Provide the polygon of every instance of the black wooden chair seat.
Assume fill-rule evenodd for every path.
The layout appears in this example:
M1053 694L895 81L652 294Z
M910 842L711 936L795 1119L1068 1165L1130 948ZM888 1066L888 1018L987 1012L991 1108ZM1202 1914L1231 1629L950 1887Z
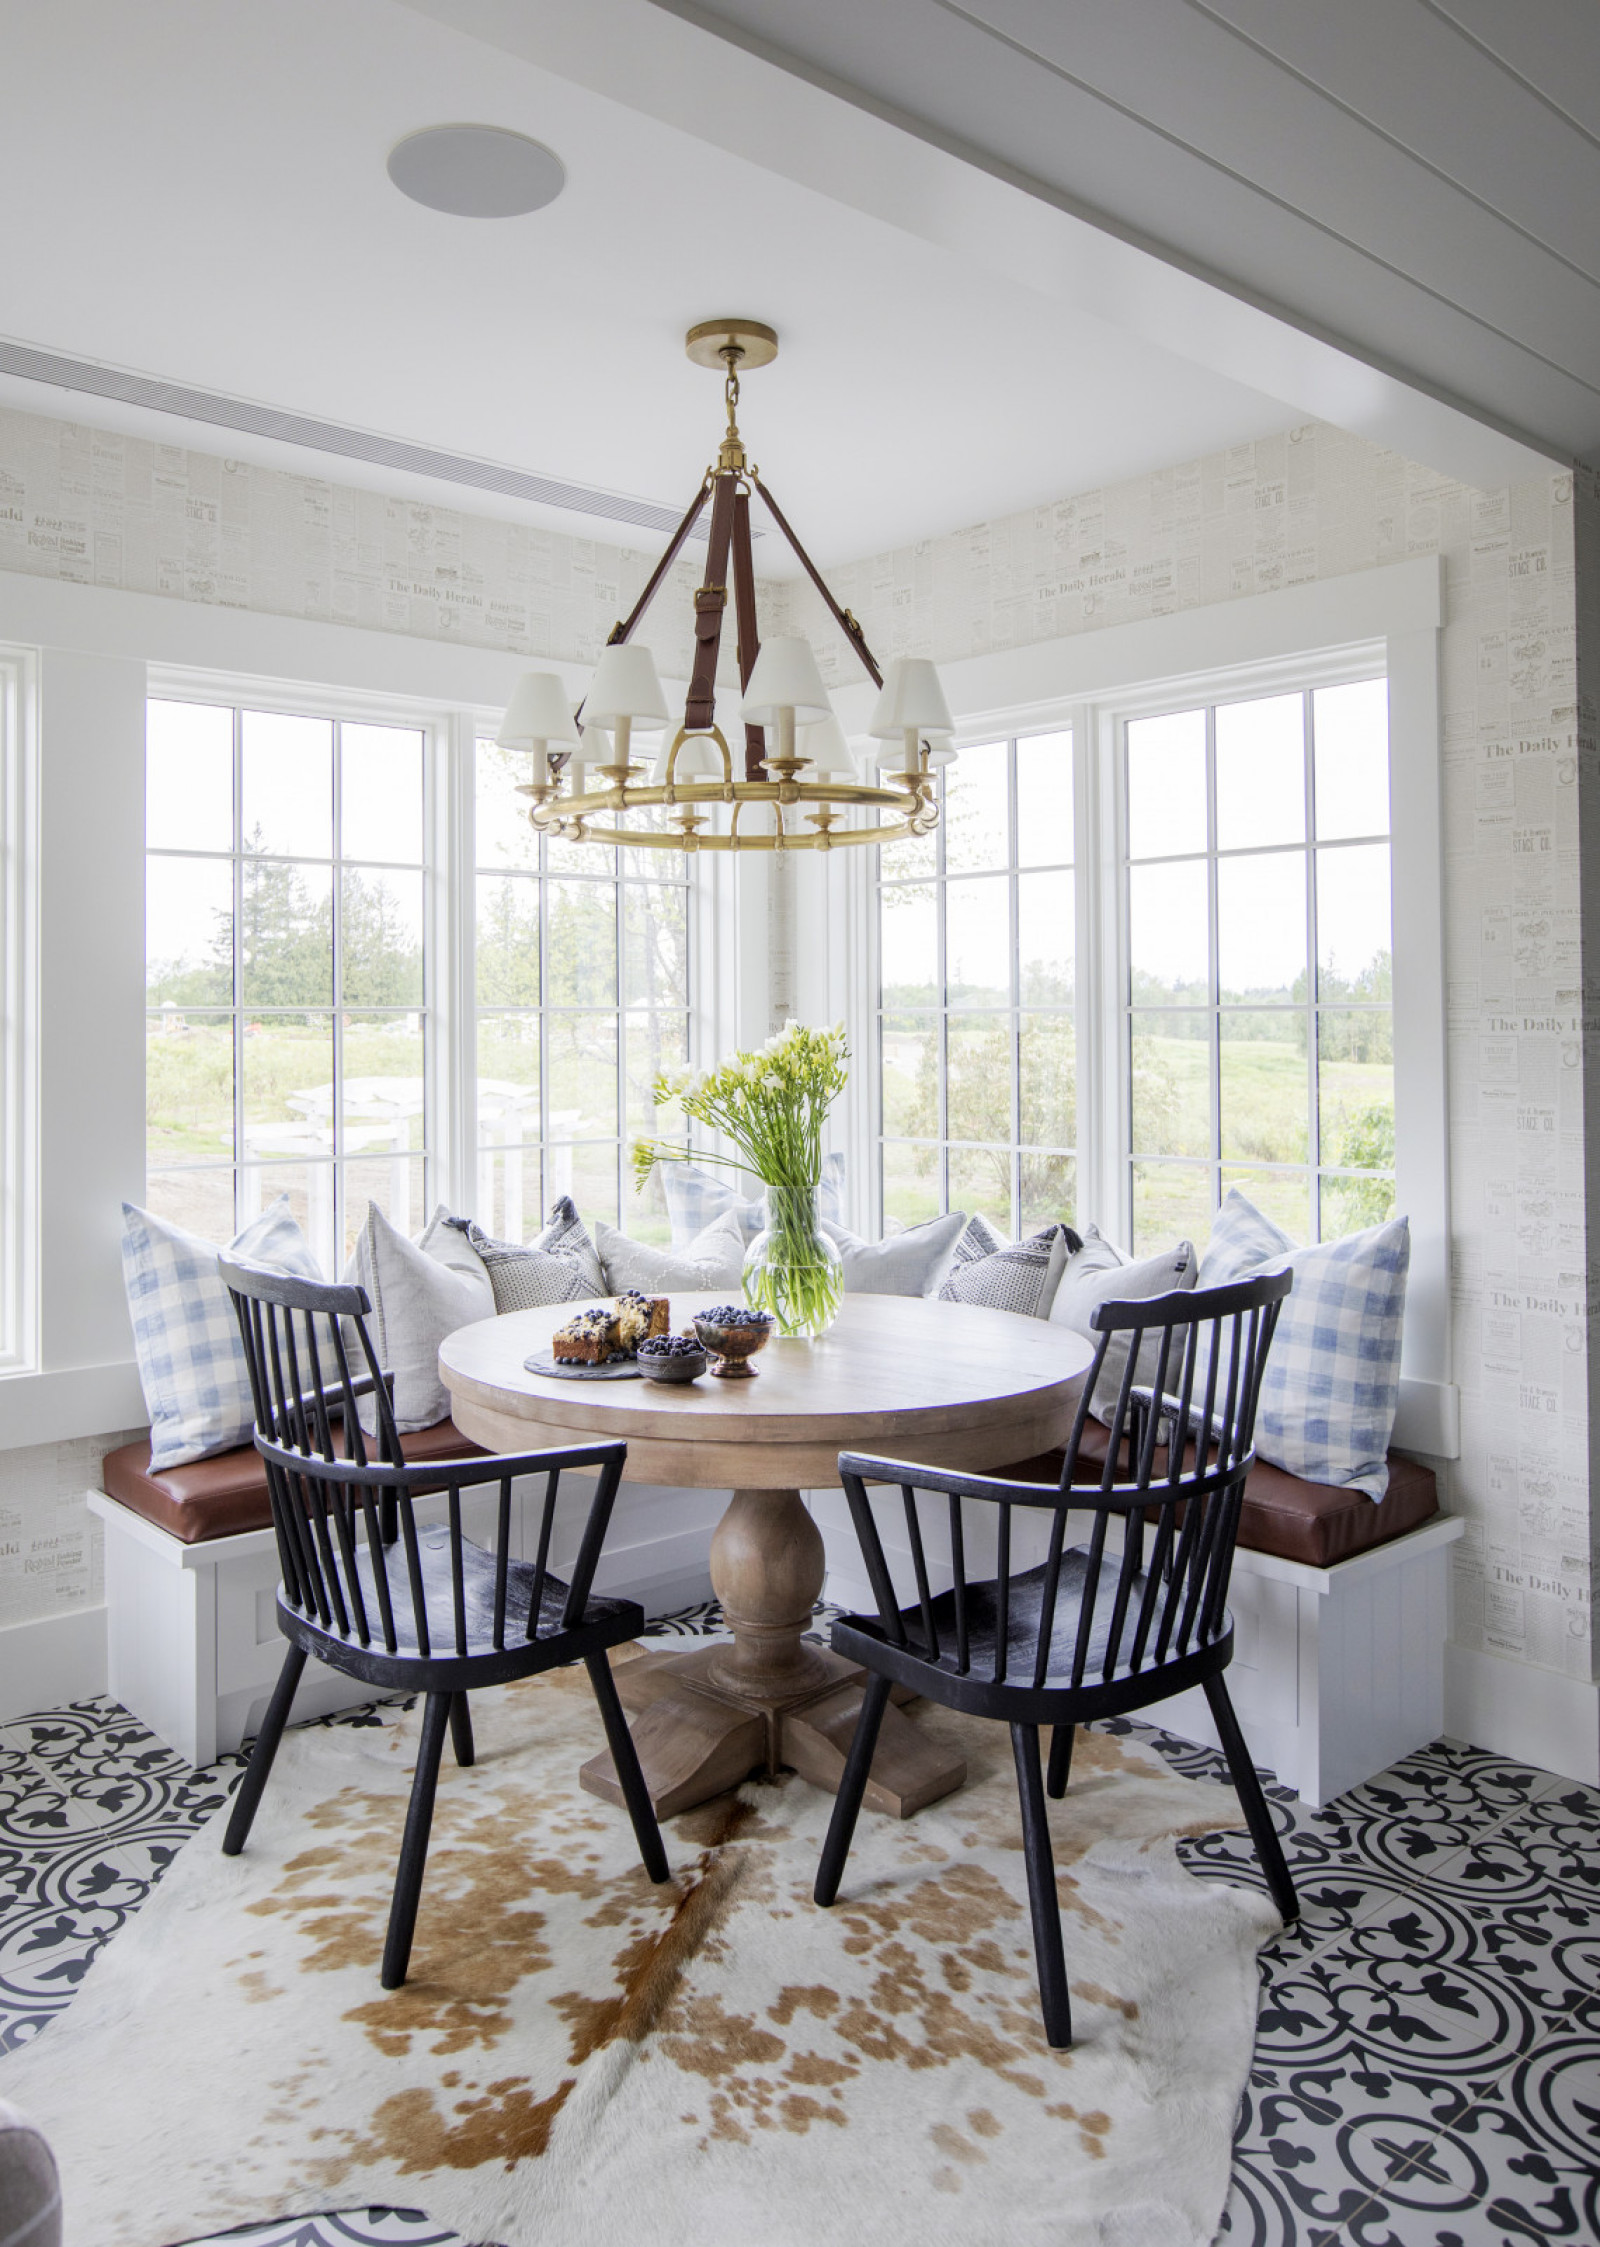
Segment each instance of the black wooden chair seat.
M1065 1794L1076 1726L1154 1705L1195 1685L1205 1692L1273 1899L1287 1923L1297 1915L1296 1896L1268 1808L1222 1678L1234 1650L1226 1599L1263 1367L1290 1274L1276 1273L1217 1289L1098 1306L1091 1321L1101 1340L1084 1386L1056 1488L861 1454L841 1453L839 1468L879 1613L836 1621L830 1643L869 1674L818 1871L815 1900L826 1908L837 1896L886 1703L897 1683L943 1706L1010 1725L1044 2025L1052 2047L1071 2045L1071 2015L1045 1797ZM1113 1336L1126 1337L1106 1448L1092 1461L1084 1430ZM995 1522L995 1573L968 1580L968 1508ZM902 1517L907 1544L895 1556L915 1578L913 1605L897 1590L874 1500ZM1047 1530L1044 1563L1012 1569L1014 1518ZM1092 1522L1089 1543L1065 1547L1071 1517ZM1051 1727L1048 1779L1041 1778L1040 1726ZM1157 1450L1159 1438L1186 1429L1194 1440ZM935 1569L949 1569L950 1589L933 1592Z

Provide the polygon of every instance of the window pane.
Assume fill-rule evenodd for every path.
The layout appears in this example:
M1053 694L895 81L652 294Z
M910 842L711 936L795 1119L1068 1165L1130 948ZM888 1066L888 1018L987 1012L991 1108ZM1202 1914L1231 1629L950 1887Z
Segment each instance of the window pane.
M951 1015L948 1019L946 1136L952 1140L1011 1140L1012 1039L1009 1016Z
M559 880L548 883L548 952L546 998L551 1005L616 1006L617 994L616 893L613 883Z
M1396 1190L1394 1178L1373 1175L1362 1177L1324 1176L1320 1181L1320 1238L1330 1241L1390 1221L1396 1213Z
M231 1160L233 1148L233 1019L197 1017L171 1010L147 1018L145 1072L147 1166Z
M399 1232L410 1237L419 1232L427 1220L425 1165L420 1157L395 1152L385 1157L364 1154L343 1166L344 1224L341 1266L354 1249L356 1239L366 1219L369 1204L375 1204Z
M242 1230L281 1194L288 1197L291 1212L305 1234L322 1274L337 1274L342 1267L335 1236L335 1169L332 1161L245 1163L239 1168L237 1190L238 1224ZM358 1222L366 1207L363 1200L357 1213Z
M423 1002L423 875L391 869L346 868L342 876L341 967L344 1002L359 1006L421 1006Z
M1392 1171L1395 1160L1394 1087L1392 1018L1387 1010L1323 1010L1318 1015L1320 1159L1325 1166L1365 1170Z
M652 1088L661 1072L682 1068L688 1060L688 1017L682 1013L630 1013L625 1024L626 1087L627 1103L624 1129L630 1134L677 1139L683 1137L683 1121L678 1111L657 1109Z
M1023 1014L1019 1021L1020 1136L1024 1146L1070 1148L1076 1144L1076 1059L1075 1026L1071 1015Z
M423 855L423 737L419 730L352 724L341 727L341 853L345 857L420 865Z
M1070 1153L1023 1150L1021 1157L1021 1205L1018 1228L1019 1237L1024 1237L1046 1225L1057 1222L1073 1223L1076 1211L1076 1161Z
M624 892L625 975L623 996L626 1004L680 1007L688 1004L687 973L687 892L679 885L629 884Z
M1136 1254L1147 1255L1187 1239L1202 1248L1209 1233L1216 1202L1210 1168L1193 1164L1133 1164L1133 1249Z
M147 706L146 785L146 842L148 848L226 852L233 848L233 710L178 702L151 701Z
M1133 869L1129 875L1131 995L1135 1004L1169 1004L1202 1002L1209 996L1209 922L1207 869L1204 862Z
M1020 866L1067 865L1073 861L1073 777L1072 734L1068 731L1020 739L1016 745L1017 797L1017 858Z
M476 1168L476 1216L478 1222L492 1237L520 1242L530 1239L542 1228L546 1206L543 1185L543 1150L534 1136L527 1143L498 1148L480 1146Z
M946 977L949 1004L1007 1006L1011 995L1010 884L1004 877L949 882L946 886Z
M1304 1000L1306 959L1306 859L1304 851L1218 861L1218 968L1221 1000Z
M1018 946L1021 1001L1033 1005L1072 1005L1074 998L1075 907L1073 874L1069 873L1023 875L1018 880Z
M883 1017L881 1031L882 1087L882 1129L886 1135L934 1139L939 1135L940 1017L933 1015L894 1014Z
M938 832L932 832L924 835L903 838L883 847L881 879L886 882L910 881L919 877L930 878L937 872ZM869 785L876 785L880 776L869 769L864 776ZM884 769L892 770L896 760L891 750L891 763ZM886 813L863 815L886 819ZM940 801L941 822L944 817L942 795Z
M320 1158L334 1155L333 1029L331 1016L325 1015L299 1021L268 1018L247 1023L243 1040L243 1154L254 1160L283 1157Z
M243 910L239 941L242 998L247 1008L300 1008L330 1005L333 997L331 868L248 857L243 875Z
M478 1015L477 1044L477 1097L480 1138L487 1144L508 1145L539 1137L538 1091L540 1079L540 1016L533 1012L483 1012Z
M600 1219L616 1226L619 1214L619 1149L616 1141L608 1144L548 1145L545 1164L545 1209L563 1196L571 1196L585 1220Z
M671 1225L659 1168L647 1180L642 1192L636 1189L628 1165L624 1162L621 1228L631 1239L663 1247L670 1245Z
M1204 851L1207 847L1205 712L1191 711L1129 722L1126 728L1130 856L1136 859Z
M550 873L569 873L593 879L614 875L616 870L616 847L591 842L573 843L554 837L546 838L545 851L546 870ZM527 799L517 797L516 801L519 805L527 803Z
M1131 1147L1135 1155L1205 1156L1211 1152L1209 1016L1199 1013L1135 1013L1131 1025Z
M1224 1010L1220 1016L1220 1076L1221 1152L1224 1158L1269 1163L1307 1162L1309 1154L1309 1092L1306 1013L1299 1011L1279 1013Z
M887 1140L882 1149L883 1206L886 1219L893 1218L906 1227L917 1224L939 1214L945 1207L942 1184L943 1152L939 1146L909 1145Z
M247 850L284 856L328 859L332 850L332 723L328 720L273 713L242 713L243 764L242 836Z
M1316 690L1313 699L1315 819L1318 839L1387 834L1389 827L1388 688L1384 679Z
M881 934L881 985L885 1005L938 1004L942 996L939 980L935 892L932 886L917 885L904 888L890 887L882 891Z
M475 746L475 856L479 867L538 870L540 841L528 818L532 800L517 793L518 787L530 779L532 759L525 753L500 749L494 742L480 739Z
M419 1014L369 1015L354 1013L343 1017L342 1154L381 1150L390 1155L421 1154L424 1143L424 1034Z
M617 1023L615 1015L551 1014L547 1019L549 1131L559 1138L618 1136L617 1093Z
M1317 852L1318 996L1324 1000L1344 998L1388 1001L1391 995L1390 872L1388 845L1373 845Z
M477 883L476 978L478 1003L489 1005L535 1005L540 999L539 966L539 883L531 878L479 876Z
M1225 1196L1235 1186L1253 1203L1282 1228L1298 1245L1311 1239L1310 1184L1305 1172L1277 1172L1260 1169L1224 1169L1221 1173L1220 1193Z
M213 862L152 856L146 860L146 980L149 999L180 1011L185 1006L232 1005L233 877L231 860Z
M182 1227L206 1241L224 1244L231 1241L238 1229L234 1214L234 1171L230 1168L209 1169L195 1168L167 1172L147 1171L144 1190L144 1204L156 1217Z
M1304 841L1306 834L1304 772L1304 698L1297 694L1217 707L1216 716L1217 847L1222 851Z
M1009 1146L998 1145L989 1147L950 1147L948 1157L949 1173L948 1206L971 1215L981 1213L1009 1238L1014 1236L1011 1181L1012 1155Z
M954 763L945 768L945 867L951 873L1003 868L1009 859L1008 751L1005 743L990 743L962 750Z

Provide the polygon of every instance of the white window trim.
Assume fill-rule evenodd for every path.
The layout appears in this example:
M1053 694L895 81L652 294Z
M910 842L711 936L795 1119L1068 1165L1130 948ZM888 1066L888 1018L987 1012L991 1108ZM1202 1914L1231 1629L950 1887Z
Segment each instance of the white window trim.
M1121 930L1116 728L1128 715L1290 683L1303 687L1384 671L1389 679L1397 1206L1410 1219L1412 1240L1397 1444L1443 1458L1459 1453L1459 1396L1453 1382L1449 1278L1449 1158L1444 994L1439 633L1444 617L1443 570L1437 556L940 665L959 744L1068 728L1088 752L1076 755L1079 1052L1096 1056L1097 1101L1079 1104L1079 1208L1084 1217L1126 1240L1121 1154L1126 1120L1121 963L1104 936ZM877 963L874 945L839 995L859 1056L874 1056ZM881 1226L872 1094L867 1095L853 1135L872 1176L873 1220ZM871 701L865 689L836 696L847 731L861 739ZM871 868L852 868L862 904L870 907Z
M30 648L0 648L0 1191L4 1204L3 1253L0 1257L0 1379L28 1374L36 1368L39 1330L38 1055L38 657Z

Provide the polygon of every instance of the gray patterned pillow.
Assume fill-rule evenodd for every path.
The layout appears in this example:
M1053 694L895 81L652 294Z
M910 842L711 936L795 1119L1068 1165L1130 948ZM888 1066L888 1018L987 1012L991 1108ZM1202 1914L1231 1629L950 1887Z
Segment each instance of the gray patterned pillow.
M474 1221L457 1220L489 1274L497 1314L604 1296L608 1292L593 1241L570 1199L564 1196L554 1205L548 1225L532 1244L518 1244L489 1237Z
M1069 1255L1069 1228L1055 1223L1018 1244L1002 1244L961 1258L958 1242L958 1258L940 1290L940 1300L969 1303L1042 1319L1048 1318ZM976 1239L999 1238L987 1219L970 1220L964 1242L976 1224L984 1228Z

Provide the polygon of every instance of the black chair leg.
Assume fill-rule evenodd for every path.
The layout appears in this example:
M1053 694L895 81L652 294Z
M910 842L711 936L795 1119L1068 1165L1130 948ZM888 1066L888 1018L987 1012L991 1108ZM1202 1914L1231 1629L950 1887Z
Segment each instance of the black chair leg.
M381 1985L388 1990L401 1986L406 1978L427 1854L440 1760L454 1696L446 1691L427 1695L382 1964Z
M462 1691L451 1696L450 1717L450 1732L455 1759L459 1768L471 1767L475 1760L474 1740L467 1695Z
M1020 1797L1024 1847L1041 2003L1047 2040L1053 2049L1068 2049L1072 2042L1070 2005L1052 1853L1041 1773L1037 1727L1013 1722L1010 1728Z
M1053 1799L1063 1799L1068 1785L1075 1733L1075 1727L1065 1724L1057 1724L1052 1730L1046 1785L1048 1795Z
M1274 1903L1287 1926L1298 1918L1298 1899L1272 1816L1221 1674L1201 1681L1248 1825Z
M865 1680L861 1710L836 1797L814 1887L814 1901L826 1909L835 1901L858 1817L890 1692L890 1680L874 1673Z
M645 1869L653 1883L663 1883L671 1877L655 1814L605 1652L585 1657L585 1664L600 1712L609 1747Z
M236 1794L222 1844L222 1853L234 1857L242 1851L268 1778L306 1661L306 1651L298 1645L290 1644L248 1764Z

